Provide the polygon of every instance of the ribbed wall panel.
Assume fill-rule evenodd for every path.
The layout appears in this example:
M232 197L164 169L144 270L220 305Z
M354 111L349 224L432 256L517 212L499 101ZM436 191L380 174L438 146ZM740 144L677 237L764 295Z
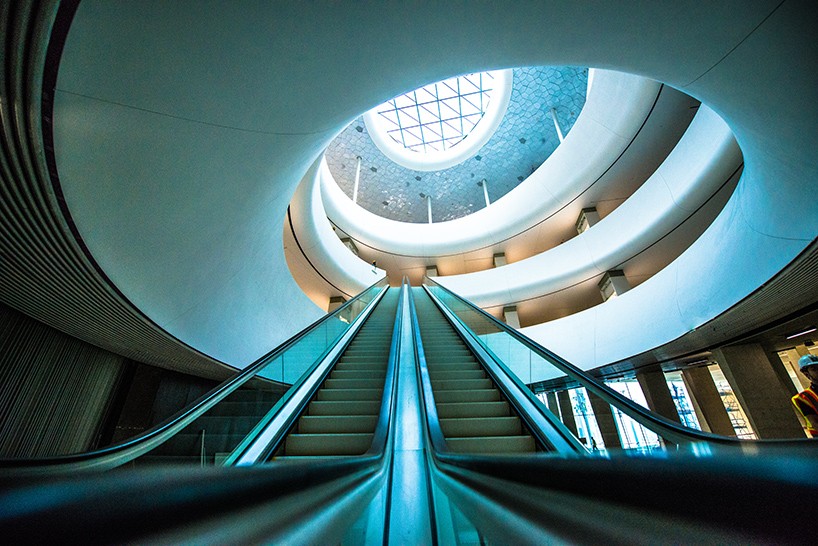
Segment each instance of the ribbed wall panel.
M231 374L228 368L186 346L165 332L132 306L99 269L84 249L61 205L56 168L53 159L50 118L57 57L48 47L53 32L55 44L59 45L77 2L67 2L60 11L60 1L50 0L41 2L0 2L0 95L0 264L0 301L65 333L134 360L208 378L221 379Z
M671 359L705 349L714 348L727 343L734 342L750 332L808 308L818 303L818 240L816 240L797 258L788 266L761 288L719 316L686 335L663 346L605 368L612 373Z
M108 352L66 335L4 306L0 306L0 458L36 457L81 452L93 447L100 426L124 365L125 358Z

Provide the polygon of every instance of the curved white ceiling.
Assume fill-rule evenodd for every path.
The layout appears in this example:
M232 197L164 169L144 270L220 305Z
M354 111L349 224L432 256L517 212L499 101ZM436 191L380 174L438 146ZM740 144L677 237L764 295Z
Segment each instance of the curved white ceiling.
M642 286L653 296L650 306L634 305L629 295L549 325L555 349L587 369L646 349L645 344L673 338L713 318L766 282L804 249L818 234L818 201L810 199L818 170L815 62L818 58L809 3L752 1L651 3L647 2L474 4L453 18L450 5L285 3L115 2L83 0L68 36L58 78L54 114L56 159L65 198L79 232L95 259L124 295L165 330L207 354L241 367L320 315L291 278L284 258L281 238L288 204L299 181L333 136L358 114L404 90L459 73L516 66L572 64L608 68L664 81L702 100L729 124L745 156L745 170L733 199L708 231L674 263Z
M593 184L628 146L644 122L656 99L660 83L628 74L598 70L584 107L572 129L565 139L537 170L516 188L491 205L465 217L445 222L426 224L399 222L378 216L358 206L339 188L330 175L322 186L322 197L328 217L345 232L368 246L401 255L432 257L458 254L489 246L526 230L552 215Z
M615 268L646 249L686 220L689 215L698 209L732 177L741 164L741 154L730 130L722 120L707 107L702 106L683 138L661 166L630 198L609 215L580 235L546 252L500 267L474 273L436 278L437 282L482 307L495 307L509 305L570 287Z

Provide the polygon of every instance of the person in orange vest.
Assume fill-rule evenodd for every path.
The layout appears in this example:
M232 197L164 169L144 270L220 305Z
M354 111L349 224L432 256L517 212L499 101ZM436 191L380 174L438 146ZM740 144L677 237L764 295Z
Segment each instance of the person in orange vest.
M807 424L807 432L814 438L818 438L818 356L810 354L802 356L799 360L799 367L801 372L809 379L811 383L809 387L800 393L792 397L792 402L797 410L802 414Z

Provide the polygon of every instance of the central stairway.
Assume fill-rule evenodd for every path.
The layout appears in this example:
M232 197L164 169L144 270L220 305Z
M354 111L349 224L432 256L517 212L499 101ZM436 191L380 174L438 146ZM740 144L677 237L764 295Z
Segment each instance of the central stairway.
M478 361L422 288L412 288L421 332L422 342L441 428L449 449L455 452L475 454L532 453L537 450L536 442L501 392L488 376Z
M331 373L274 456L273 460L300 457L354 456L364 454L371 446L380 411L395 318L400 289L390 288L345 351Z

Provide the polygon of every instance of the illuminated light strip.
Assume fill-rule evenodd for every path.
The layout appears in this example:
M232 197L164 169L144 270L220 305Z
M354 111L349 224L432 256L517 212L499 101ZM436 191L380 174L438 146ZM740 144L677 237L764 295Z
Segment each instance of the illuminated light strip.
M786 337L787 340L791 339L810 333L815 332L818 328L812 327L808 329L803 331Z

